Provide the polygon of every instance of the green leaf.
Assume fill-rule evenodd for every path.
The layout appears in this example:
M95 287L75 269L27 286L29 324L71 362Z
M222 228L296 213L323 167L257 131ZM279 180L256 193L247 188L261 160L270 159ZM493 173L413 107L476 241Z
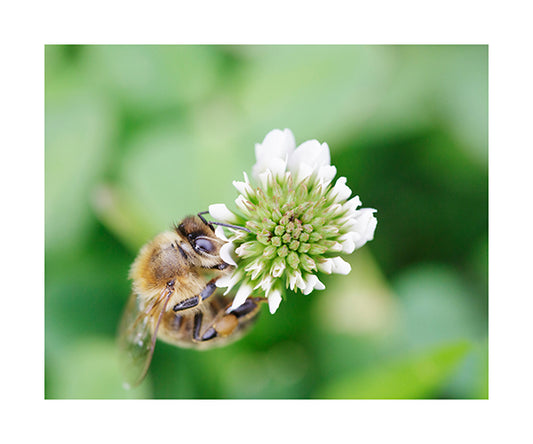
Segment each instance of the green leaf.
M466 342L457 342L432 349L426 353L411 357L386 362L363 371L348 375L325 386L318 394L318 398L349 399L411 399L432 397L447 381L449 377L470 349L470 344Z

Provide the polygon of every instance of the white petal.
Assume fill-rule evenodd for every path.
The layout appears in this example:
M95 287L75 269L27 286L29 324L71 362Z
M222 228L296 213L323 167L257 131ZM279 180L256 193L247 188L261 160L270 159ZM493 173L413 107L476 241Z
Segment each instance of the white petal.
M271 169L276 176L284 172L287 160L294 150L295 146L294 136L289 129L282 130L276 129L269 132L265 137L262 143L255 145L256 163L252 169L254 177L258 178L260 174L267 169Z
M336 167L331 165L325 165L320 167L319 166L317 178L322 181L323 185L328 185L332 181L336 174Z
M317 281L314 286L314 289L319 290L324 290L326 288L324 284L320 281L319 281L317 277Z
M327 258L317 264L318 270L322 272L327 274L331 274L333 270L333 261L331 258Z
M249 206L246 204L250 202L246 199L246 197L241 194L235 199L235 203L240 210L244 213L249 215L251 210L247 207Z
M350 254L355 250L354 233L350 232L338 237L341 242L342 247L342 251L345 253Z
M377 220L373 214L377 210L370 208L364 208L357 211L356 218L357 225L353 229L361 236L355 242L355 248L359 248L363 246L367 241L373 240L374 234L377 224Z
M219 221L227 223L234 224L238 222L236 215L229 210L226 205L221 203L222 204L213 204L209 206L209 212L212 217Z
M305 288L305 283L300 272L299 271L295 271L289 274L289 288L293 291L296 287L301 289Z
M285 269L286 268L285 261L277 261L279 262L274 261L271 271L272 276L276 278L280 277Z
M245 256L251 254L255 251L255 246L257 243L257 241L250 241L243 243L238 247L235 249L235 253L240 257Z
M228 312L232 310L237 308L245 302L247 298L251 293L253 289L249 284L245 283L242 283L236 295L230 308L227 310Z
M328 145L325 143L321 144L316 140L309 140L297 147L290 157L288 163L288 167L290 171L297 175L300 167L303 163L308 164L314 171L319 172L320 167L330 165L330 154Z
M311 176L315 171L312 165L309 164L305 162L301 162L298 167L292 174L294 174L296 178L296 182L300 182Z
M325 285L321 282L319 280L317 276L315 275L308 275L308 276L305 281L305 286L303 290L302 288L302 292L305 296L306 295L310 293L315 289L321 290L325 289Z
M271 288L273 283L273 279L270 275L266 275L254 288L254 289L261 288L265 293L269 292Z
M346 177L340 177L336 182L334 187L330 190L330 196L334 198L334 202L341 202L346 200L350 196L352 192L350 188L346 185L346 181L347 181Z
M226 242L227 242L230 240L226 237L223 226L217 225L215 229L215 235L220 239Z
M256 159L259 160L269 157L273 157L284 158L293 153L295 146L295 141L294 136L290 129L278 130L280 129L274 129L267 134L261 144L256 144L255 147Z
M228 287L231 279L231 275L225 275L223 276L222 276L215 281L215 285L219 288L223 288Z
M357 208L358 207L362 205L361 201L359 197L360 196L356 196L344 203L343 207L349 210L351 210L355 211Z
M338 274L346 275L350 273L351 269L351 265L340 257L335 257L332 259L333 263L332 272Z
M251 280L255 280L262 271L263 269L263 263L261 262L255 261L248 265L245 269L246 272L252 272L251 277L250 275Z
M286 170L286 159L283 159L274 157L265 159L260 163L256 163L252 168L252 172L254 177L258 178L260 174L269 169L275 177L279 177L283 175Z
M217 288L227 288L223 295L227 295L235 285L240 279L242 276L242 272L238 271L235 271L232 275L228 276L223 276L216 280L215 284L216 284Z
M279 306L282 300L281 293L279 290L273 290L269 293L268 298L269 309L271 314L274 314Z
M220 250L219 254L221 259L228 264L236 266L237 264L235 261L233 257L235 253L235 246L232 242L228 242L223 245L220 249Z
M258 175L257 177L263 189L267 189L269 185L272 181L273 176L271 171L267 169Z
M330 247L328 251L331 252L339 252L343 251L343 246L341 243L337 242L335 242L335 244L331 247Z
M249 183L246 173L244 173L245 178L245 182L239 181L233 181L233 184L235 188L239 191L239 193L245 196L249 196L249 195L253 194L253 190L250 184Z

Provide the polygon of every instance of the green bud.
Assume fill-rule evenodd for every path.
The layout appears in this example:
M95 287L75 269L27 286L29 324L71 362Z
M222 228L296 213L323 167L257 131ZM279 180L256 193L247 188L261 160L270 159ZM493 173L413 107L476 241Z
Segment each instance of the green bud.
M298 239L302 242L306 242L308 241L310 236L309 235L308 233L304 232L305 233L301 233Z
M295 269L298 268L300 261L298 254L293 251L292 251L288 254L287 258L287 262L291 267Z
M322 245L318 244L312 244L309 250L309 254L314 255L321 255L325 253L328 249L328 248Z
M250 220L246 222L246 227L252 231L252 232L256 233L260 231L261 231L261 227L256 221L252 221Z
M282 237L283 242L288 243L292 240L292 237L290 233L285 233Z
M298 217L299 217L309 209L312 205L312 203L310 202L305 202L300 204L294 209L295 216L296 214L297 216Z
M311 223L311 224L315 230L316 229L319 228L323 226L325 222L325 218L323 217L316 217Z
M303 182L299 184L300 185L296 188L295 195L295 200L296 202L304 200L307 196L308 192L305 182Z
M271 234L269 232L263 231L257 235L257 240L264 245L269 245L270 243Z
M274 230L274 234L277 236L282 236L285 232L285 227L281 225L277 225Z
M299 248L300 244L301 243L297 240L292 240L289 245L289 249L293 250L297 250Z
M332 236L333 235L337 235L339 232L339 228L331 225L328 225L323 227L320 230L324 237Z
M263 228L266 230L271 231L276 227L276 223L272 221L272 220L268 218L264 218L262 222Z
M302 243L298 251L301 253L307 253L310 249L311 245L307 243Z
M305 254L301 254L303 255L300 255L300 261L302 265L303 268L308 272L310 272L314 270L315 270L316 272L317 268L315 261L309 256Z
M277 181L274 181L273 185L272 186L272 195L277 198L281 198L283 194L283 191L281 187Z
M239 257L245 258L259 254L263 248L262 247L257 241L250 241L244 243L238 247L237 247L235 251Z
M314 232L310 234L309 240L314 243L319 241L323 238L321 234L317 232Z
M268 246L264 248L262 256L267 259L271 259L276 256L277 248L272 245L268 245Z
M278 208L274 208L272 211L272 220L275 222L279 222L282 217L282 215L279 209Z
M282 211L285 213L279 222L280 225L284 225L286 226L291 220L294 216L294 212L293 211L288 209L287 207L286 209L284 208L288 206L288 204L286 204L282 207Z
M301 226L300 225L296 225L298 226L293 230L292 235L293 239L299 239L302 232Z
M287 202L282 205L280 209L283 214L285 215L285 213L289 211L292 207L292 203Z
M287 246L285 245L281 246L283 247L278 248L277 253L279 257L285 257L288 255L289 251Z
M262 208L266 208L268 204L268 200L264 192L261 188L258 188L256 192L256 194L258 201L258 206Z
M271 244L276 247L277 247L281 246L282 242L282 239L280 237L276 236L271 238Z
M304 212L301 217L302 222L306 224L312 221L314 217L315 213L313 212L315 211L309 210L305 212Z
M322 240L320 243L320 244L328 249L332 248L333 246L337 244L338 243L332 240Z

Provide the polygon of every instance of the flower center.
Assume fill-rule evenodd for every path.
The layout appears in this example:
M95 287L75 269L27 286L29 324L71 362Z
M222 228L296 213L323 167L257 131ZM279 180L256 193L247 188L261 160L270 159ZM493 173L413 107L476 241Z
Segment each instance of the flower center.
M305 215L291 209L282 214L279 212L272 217L263 219L262 223L255 225L258 241L265 246L262 255L266 260L273 260L272 267L278 270L283 270L286 264L296 270L300 265L309 271L316 268L316 263L309 255L322 253L326 248L318 243L324 238L319 232L324 220L320 217L312 219L310 223L304 223ZM280 220L274 222L275 218Z
M293 272L310 273L317 270L317 265L324 261L324 253L338 251L340 245L337 240L339 231L335 219L335 209L322 186L306 181L294 185L291 176L283 184L275 181L265 190L257 187L253 193L249 193L246 207L247 217L246 226L251 232L247 235L241 234L241 240L235 251L245 262L245 268L252 281L259 278L264 274L278 278L284 275L289 279Z

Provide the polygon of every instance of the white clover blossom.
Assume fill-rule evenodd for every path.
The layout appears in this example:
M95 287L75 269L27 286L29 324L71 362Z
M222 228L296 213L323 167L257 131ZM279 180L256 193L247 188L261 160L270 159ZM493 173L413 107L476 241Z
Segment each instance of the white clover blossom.
M225 294L238 285L232 308L236 308L244 302L248 296L262 290L268 299L270 312L275 313L287 288L305 294L326 288L317 276L317 272L347 274L351 271L350 264L340 257L339 253L349 254L373 239L377 221L374 214L377 210L369 208L356 209L362 204L358 196L349 199L353 191L346 185L346 177L341 177L332 185L337 169L330 164L330 154L328 145L314 140L309 140L296 147L292 131L275 129L268 133L262 143L255 145L256 162L252 169L253 183L244 172L244 181L233 181L234 186L240 194L235 201L238 211L230 211L225 204L214 204L209 207L210 215L220 222L244 227L248 230L231 229L228 238L218 226L217 236L228 242L221 248L220 255L224 261L236 267L232 275L218 280L216 285L227 289Z

